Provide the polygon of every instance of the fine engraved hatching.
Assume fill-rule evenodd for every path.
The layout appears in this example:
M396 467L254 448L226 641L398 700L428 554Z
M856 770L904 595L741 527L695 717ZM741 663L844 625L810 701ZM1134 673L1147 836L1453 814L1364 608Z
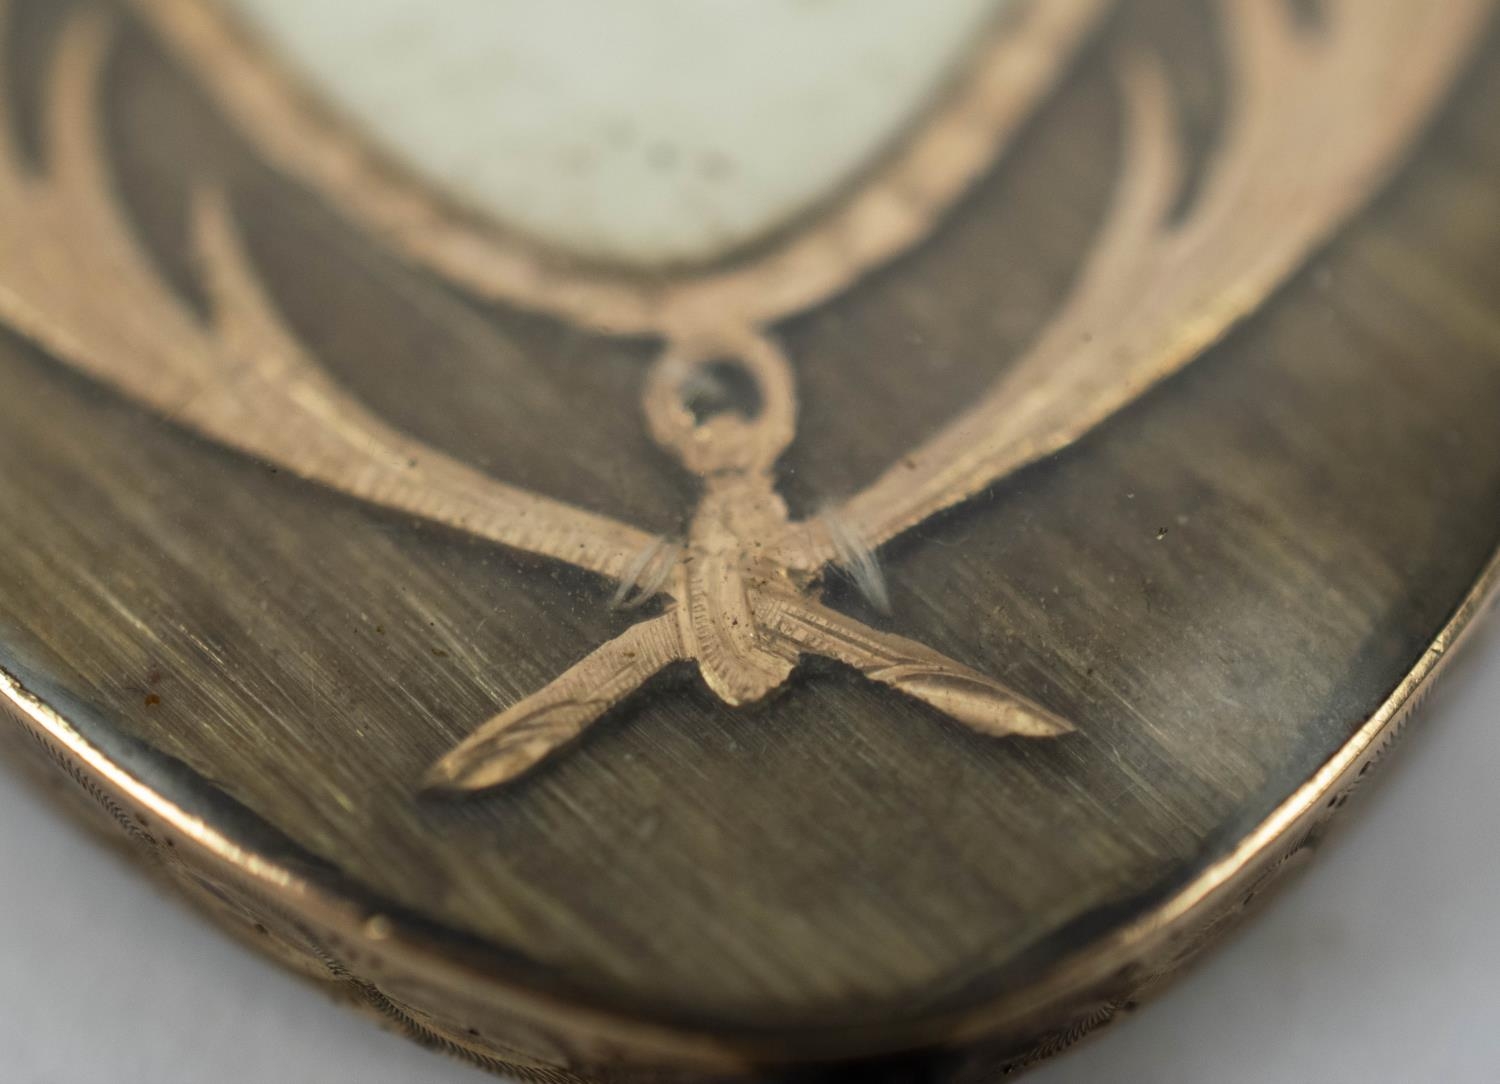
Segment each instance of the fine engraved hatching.
M1171 85L1148 52L1120 60L1125 142L1113 205L1071 292L1029 350L1006 369L975 405L861 491L812 520L793 522L776 488L775 464L797 431L792 367L765 327L846 287L862 272L916 241L996 154L1055 73L1065 48L1019 59L1014 46L991 48L954 101L848 204L759 261L649 289L617 279L532 274L468 276L469 283L612 331L657 333L665 343L646 378L641 401L650 435L702 480L702 495L685 540L671 540L493 479L384 424L339 387L283 326L241 243L226 194L211 178L197 186L190 217L211 314L201 320L164 282L132 235L102 157L98 112L100 70L110 42L110 18L91 8L70 19L51 70L43 126L44 163L32 169L7 134L0 138L0 316L59 359L200 434L347 494L615 580L622 606L659 598L664 607L480 727L430 769L428 786L474 792L513 780L575 737L671 662L694 662L711 691L732 706L754 703L784 685L804 656L829 656L988 735L1043 738L1067 733L1070 723L1030 699L916 642L871 628L820 603L819 589L830 568L845 565L878 605L882 598L875 549L1074 441L1191 361L1267 299L1384 180L1437 104L1492 5L1490 0L1324 0L1312 21L1281 0L1218 0L1231 67L1229 119L1204 176L1186 207ZM1028 5L1032 42L1059 45L1096 18L1103 4L1065 1ZM725 365L754 386L756 409L703 408L723 396ZM201 12L190 0L136 0L146 11Z

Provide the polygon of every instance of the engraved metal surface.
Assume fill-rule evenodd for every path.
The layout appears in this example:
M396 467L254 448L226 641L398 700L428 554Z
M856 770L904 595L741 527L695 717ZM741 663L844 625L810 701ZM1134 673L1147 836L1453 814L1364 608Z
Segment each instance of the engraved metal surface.
M67 30L48 106L47 163L40 177L27 177L14 147L0 152L0 190L17 257L0 270L0 314L63 358L191 428L320 483L523 550L628 582L656 568L652 590L673 600L668 612L610 642L535 695L503 711L433 768L431 786L471 791L508 782L566 743L673 661L695 661L710 688L731 706L756 702L785 684L803 654L830 656L987 734L1047 737L1072 729L1063 719L989 678L909 640L861 626L808 597L842 549L824 520L793 524L775 488L774 466L796 433L795 386L787 359L757 326L770 316L757 304L703 303L697 281L662 288L655 323L668 342L648 379L644 407L653 436L705 484L685 546L671 545L612 519L491 479L380 422L326 376L277 319L237 238L223 193L206 181L193 212L194 234L213 309L205 326L182 308L128 237L98 155L97 77L106 39L97 17ZM1490 5L1484 0L1445 5L1329 3L1315 36L1290 11L1257 0L1230 0L1224 5L1234 78L1229 125L1202 187L1183 210L1181 162L1166 79L1149 58L1132 58L1123 75L1128 137L1116 201L1075 288L1032 349L967 412L829 515L861 548L881 545L1070 443L1190 361L1269 295L1380 182L1439 98ZM699 418L688 401L708 364L736 363L759 399L749 418L730 410ZM741 271L744 294L758 298L778 275L774 262ZM938 159L934 187L955 192L971 165ZM582 313L585 323L618 326L611 316ZM908 206L903 223L924 217Z
M1102 1024L1221 934L1345 804L1496 590L1500 513L1499 146L1487 107L1500 85L1491 2L1039 1L1018 5L939 108L856 187L784 236L719 264L654 275L573 264L446 204L308 101L206 0L3 0L0 293L0 693L45 754L212 914L431 1045L537 1081L803 1080L874 1071L964 1082L1025 1065Z

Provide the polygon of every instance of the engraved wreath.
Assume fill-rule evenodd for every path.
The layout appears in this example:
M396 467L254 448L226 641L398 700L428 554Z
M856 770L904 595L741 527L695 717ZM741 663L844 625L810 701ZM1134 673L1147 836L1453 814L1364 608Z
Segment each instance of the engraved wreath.
M792 368L766 329L780 319L821 302L915 243L1003 149L1107 4L1102 0L1032 0L983 53L955 95L842 205L755 259L650 287L619 276L541 274L526 247L470 235L463 224L439 218L418 233L402 230L400 209L421 195L371 174L339 203L402 252L471 288L618 333L655 334L665 345L644 382L643 405L649 432L702 480L702 496L685 540L670 540L494 479L388 426L343 391L283 326L241 244L225 192L205 182L193 197L193 238L211 305L203 320L161 278L126 224L100 151L97 83L110 40L110 18L91 8L67 21L45 93L42 164L29 167L7 128L0 136L0 318L58 358L187 428L333 489L613 579L626 606L660 596L666 606L477 729L433 768L427 782L443 790L479 790L513 779L571 740L671 662L695 662L710 690L732 706L757 701L783 685L806 654L832 657L987 734L1051 737L1071 728L1045 707L916 642L870 628L819 603L819 586L829 567L845 566L878 605L883 594L874 550L1073 441L1191 361L1269 297L1378 188L1435 107L1490 7L1490 0L1321 0L1311 21L1289 0L1218 0L1232 72L1229 117L1203 180L1186 205L1171 86L1149 53L1120 62L1126 138L1112 208L1069 295L1037 339L970 408L866 488L811 521L792 522L776 488L775 463L796 432ZM361 172L361 162L302 152L336 135L277 105L276 91L228 43L215 53L222 102L276 161L329 192ZM168 40L223 33L201 0L132 0ZM756 387L754 416L694 409L726 360Z

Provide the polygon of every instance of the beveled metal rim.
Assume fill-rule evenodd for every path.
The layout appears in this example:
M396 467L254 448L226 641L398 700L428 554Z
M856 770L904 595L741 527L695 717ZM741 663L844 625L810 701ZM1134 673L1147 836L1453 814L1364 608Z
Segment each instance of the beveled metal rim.
M1044 980L983 1005L876 1034L853 1029L814 1031L777 1038L730 1038L573 1003L474 968L440 952L397 920L375 916L254 852L167 798L90 743L59 710L26 688L15 676L0 667L0 700L25 730L71 757L85 777L74 781L101 788L129 813L153 820L175 834L175 856L263 896L269 895L309 925L362 947L390 971L418 974L434 988L457 990L589 1047L601 1043L637 1065L667 1064L706 1071L733 1071L770 1063L874 1056L920 1047L1040 1034L1068 1024L1075 1013L1133 984L1143 985L1169 963L1224 910L1239 905L1249 887L1257 889L1312 828L1336 814L1345 795L1394 742L1403 725L1500 592L1500 553L1498 549L1445 625L1384 702L1323 765L1234 848L1145 915L1075 953Z

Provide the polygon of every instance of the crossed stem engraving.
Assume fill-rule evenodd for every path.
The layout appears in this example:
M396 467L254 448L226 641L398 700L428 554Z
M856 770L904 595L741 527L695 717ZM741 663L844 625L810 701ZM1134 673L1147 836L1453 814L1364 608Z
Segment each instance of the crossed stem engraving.
M758 701L786 684L804 654L830 657L988 734L1051 737L1073 728L1058 716L1012 690L914 641L878 631L817 602L816 555L775 548L792 530L787 508L775 488L773 466L794 435L796 410L791 372L781 351L766 338L746 332L685 342L668 349L654 365L644 393L645 414L654 438L702 480L703 491L683 547L666 551L653 545L633 567L642 572L661 561L671 562L661 582L674 600L665 613L640 623L596 650L547 686L493 718L435 765L426 780L433 789L478 790L515 778L573 738L673 661L694 661L710 690L735 707ZM713 382L710 365L736 364L755 390L753 417L728 408L701 418L691 402L695 391Z

